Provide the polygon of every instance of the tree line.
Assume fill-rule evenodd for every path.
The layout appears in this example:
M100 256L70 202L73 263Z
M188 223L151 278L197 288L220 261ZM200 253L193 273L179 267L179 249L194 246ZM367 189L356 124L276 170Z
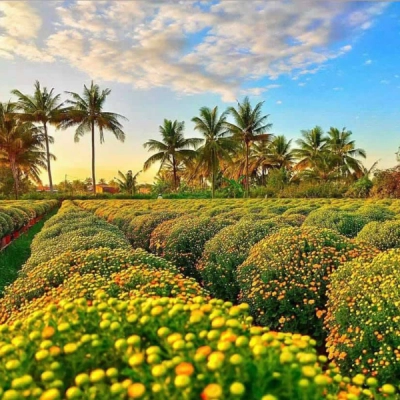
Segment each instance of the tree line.
M243 188L244 194L249 197L251 187L262 187L276 179L289 182L353 182L369 173L362 163L366 156L365 151L357 147L350 130L332 127L325 133L320 126L301 131L301 137L294 142L281 135L271 133L272 125L269 121L269 115L262 112L264 101L253 105L247 96L235 107L230 107L220 114L218 108L201 107L198 116L192 118L195 130L201 137L185 137L185 122L165 119L159 130L160 138L148 140L144 145L152 155L144 162L143 171L147 170L154 164L159 163L160 167L156 179L155 187L170 187L171 191L177 191L180 185L204 189L210 187L213 198L218 187L233 185ZM127 119L122 115L104 110L106 99L111 93L110 89L102 89L92 82L90 86L85 85L81 95L73 92L65 92L69 99L62 101L61 96L35 82L33 94L25 94L16 89L11 92L15 99L0 105L0 167L8 169L12 176L15 195L18 197L21 185L27 181L40 182L40 170L47 170L50 190L53 191L51 164L56 158L50 148L55 139L48 133L49 125L61 130L75 128L75 142L88 132L91 136L91 149L92 191L96 191L95 156L95 140L97 131L102 144L106 130L110 132L121 142L125 139L122 122ZM133 193L138 173L134 176L134 185L131 175L119 174L121 190Z
M87 133L91 133L91 146L92 150L91 159L93 190L95 194L96 187L95 164L95 130L99 131L100 143L104 143L104 132L110 130L119 141L124 141L125 135L121 121L127 119L121 115L103 110L107 96L111 93L110 89L101 90L99 86L92 82L90 86L84 86L82 95L72 92L65 92L69 97L66 101L61 101L61 94L55 94L53 89L42 88L40 82L36 81L33 95L23 93L18 90L13 90L12 94L16 99L0 105L0 166L10 168L13 179L15 196L18 198L20 183L30 179L37 183L41 181L39 177L41 169L47 169L50 191L53 192L53 182L51 168L51 162L57 158L50 152L50 146L55 140L48 132L49 126L54 126L58 129L64 130L71 127L75 128L75 142L79 142L80 138Z
M309 181L314 182L353 182L369 173L362 163L362 159L366 159L366 151L357 147L350 130L332 127L325 133L321 127L317 126L309 130L301 130L301 138L295 141L295 146L285 136L271 133L272 123L268 122L269 115L262 113L263 102L252 105L249 98L245 97L236 107L230 107L220 114L217 107L212 108L204 107L200 109L199 115L191 119L202 138L184 138L184 122L165 120L160 128L161 140L151 139L144 144L145 148L154 153L144 164L144 171L156 163L160 163L159 179L169 180L173 182L173 190L177 190L181 181L187 184L210 182L212 195L214 197L217 181L221 184L224 180L228 182L233 180L242 184L248 198L251 186L264 186L270 177L279 175L289 182Z

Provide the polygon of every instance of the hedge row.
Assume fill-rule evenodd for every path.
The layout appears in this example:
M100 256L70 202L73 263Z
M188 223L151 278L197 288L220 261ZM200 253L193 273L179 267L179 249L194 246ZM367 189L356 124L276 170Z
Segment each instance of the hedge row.
M33 259L24 266L23 275L10 287L0 305L8 321L8 325L0 325L0 399L125 399L132 398L155 399L259 399L263 400L288 399L394 399L396 388L388 383L378 389L376 380L360 374L350 379L342 376L336 366L327 363L327 357L317 355L315 339L296 333L276 333L265 327L252 326L253 318L248 315L249 307L245 304L237 305L221 300L209 300L207 292L192 279L184 277L172 263L140 250L131 250L123 235L111 226L78 209L69 202L65 202L59 214L50 220L42 232L42 242L58 237L63 244L46 253L38 241L32 255ZM339 258L348 253L363 255L363 249L349 240L329 231L307 229L308 246L301 247L311 258L316 256L311 244L321 242L320 236L337 251L331 258ZM115 242L105 241L91 249L86 249L87 241L82 233L82 247L78 250L72 238L79 229L79 220L82 225L91 222L102 238L113 238ZM290 227L276 233L276 221L255 230L254 238L265 228L269 239L283 231L291 237L302 229ZM218 213L204 218L218 222ZM231 224L219 231L218 235L235 226ZM277 247L276 256L285 258ZM75 224L73 229L68 229L68 224ZM310 238L315 230L317 238ZM114 246L119 239L121 247Z
M337 312L333 305L339 288L343 290L341 295L353 298L351 287L343 285L330 289L330 281L347 269L347 262L355 260L353 265L358 265L357 281L361 286L370 281L365 270L374 265L374 258L384 249L397 246L400 236L396 211L392 204L369 205L363 202L347 202L333 209L322 203L318 209L318 201L302 205L299 200L294 208L287 208L287 202L260 202L258 208L252 203L239 202L224 212L219 205L198 201L192 203L177 201L163 201L151 203L135 203L134 211L129 203L124 203L123 212L115 210L119 203L108 202L106 206L96 202L81 202L80 206L91 209L99 215L112 215L121 226L132 227L136 221L151 228L137 231L144 232L151 251L184 267L183 272L194 277L215 297L234 302L247 302L250 306L250 312L256 323L281 331L311 335L321 346L328 335L327 348L330 358L341 365L346 373L363 373L372 377L377 376L384 382L397 382L398 374L386 366L388 353L392 364L400 359L397 355L400 348L397 329L395 337L381 334L382 329L376 329L386 350L381 358L382 349L375 350L376 355L361 363L361 346L364 353L370 355L366 348L371 339L367 334L368 329L359 327L355 330L353 342L346 341L353 329L352 322L358 319L352 313L358 312L356 308L343 314L343 307ZM386 309L377 307L364 314L379 321L386 318ZM389 309L394 310L390 316L397 324L400 319L397 301L387 299ZM217 218L228 226L214 231L208 228L208 224ZM372 298L379 297L379 288L373 285L370 289ZM388 252L387 258L390 265L397 262L394 253ZM131 213L138 214L125 226L122 220ZM386 271L381 278L391 280L391 275ZM300 216L306 222L299 227ZM371 225L376 230L377 234L371 234ZM346 343L350 349L342 350ZM349 238L359 233L355 240ZM164 220L160 215L169 215ZM174 215L172 209L180 211ZM371 368L365 366L369 361ZM369 324L366 318L363 323ZM132 235L132 243L136 240Z
M41 201L31 201L27 202L23 201L0 201L0 239L8 236L35 222L37 218L41 217L58 204L57 200L45 200Z

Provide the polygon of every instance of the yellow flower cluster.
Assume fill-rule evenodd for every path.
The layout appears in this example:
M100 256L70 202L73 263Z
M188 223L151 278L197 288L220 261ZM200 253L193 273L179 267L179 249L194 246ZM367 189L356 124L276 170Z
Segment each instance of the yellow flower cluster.
M190 305L181 300L168 298L150 299L138 297L127 300L117 300L99 291L90 305L82 297L71 301L62 300L13 323L0 326L0 397L5 400L24 398L45 400L52 399L204 399L275 399L290 400L331 398L338 391L334 369L323 372L324 357L318 357L314 348L315 342L307 336L269 332L267 328L250 327L245 305L237 306L217 300L207 301L197 296Z
M34 224L37 220L39 218L55 207L59 203L55 200L41 200L39 201L0 201L0 239L17 231L26 226ZM0 243L0 248L2 247Z
M345 262L360 257L366 260L371 260L378 251L362 244L356 244L350 240L330 230L311 227L303 228L287 228L269 236L254 246L251 250L248 259L237 269L237 277L240 288L240 300L249 303L257 322L275 329L305 333L310 334L320 342L324 337L321 317L325 312L326 289L332 272Z
M395 382L400 380L400 250L396 249L382 253L368 263L357 260L344 265L331 276L331 285L328 295L328 312L325 319L325 324L329 334L327 341L327 349L330 357L347 373L352 373L356 372L376 377L382 382Z

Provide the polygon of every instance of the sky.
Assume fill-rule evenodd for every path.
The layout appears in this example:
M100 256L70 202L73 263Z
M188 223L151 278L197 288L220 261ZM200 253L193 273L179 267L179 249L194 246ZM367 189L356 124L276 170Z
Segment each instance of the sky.
M273 125L272 133L285 135L294 142L300 135L300 131L320 124L326 131L332 126L351 130L358 146L367 150L367 167L379 159L379 168L387 168L396 165L395 153L400 145L400 2L298 0L264 1L217 0L213 1L163 1L113 0L28 1L0 1L0 101L8 101L14 88L30 95L36 80L68 99L67 91L80 93L93 80L102 88L112 89L104 110L122 114L129 120L123 123L126 139L123 144L106 132L105 144L96 143L96 178L114 179L118 171L139 171L150 155L142 144L151 138L159 139L159 126L166 119L185 121L185 136L196 137L191 120L202 106L217 107L222 111L248 95L254 104L264 100L263 110ZM91 157L90 134L74 144L74 130L53 131L55 142L51 149L57 158L52 167L54 181L81 179L91 176ZM157 170L156 166L139 176L139 182L152 183ZM42 173L43 182L47 184L47 175Z

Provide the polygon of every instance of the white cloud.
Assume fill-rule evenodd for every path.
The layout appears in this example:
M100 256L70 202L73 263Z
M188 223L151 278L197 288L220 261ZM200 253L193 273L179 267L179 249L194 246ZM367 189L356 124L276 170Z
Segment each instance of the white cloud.
M306 83L302 82L297 85L301 87L307 86L306 85Z
M388 84L391 82L385 79L383 80L381 80L380 83L383 84Z
M369 59L365 61L364 65L368 65L372 64L372 60L370 59Z
M0 2L0 27L4 30L7 35L20 39L30 39L35 38L42 24L42 20L33 7L26 1L18 1L14 2Z
M281 99L280 101L279 99L276 103L277 105L281 105L282 103Z
M333 90L336 91L343 91L343 87L334 87Z
M226 1L212 2L200 2L193 0L178 2L153 0L147 1L76 0L68 2L47 2L39 8L43 12L48 8L55 17L50 21L43 20L33 2L0 2L0 28L4 32L0 39L0 57L10 58L17 55L33 61L63 61L88 74L93 78L130 84L136 88L167 87L179 93L188 94L211 92L218 94L226 101L233 101L238 94L260 95L278 86L261 84L265 79L274 80L285 74L294 79L306 75L318 73L326 63L343 56L353 49L350 43L340 47L336 44L351 39L355 33L365 30L382 11L385 5L362 3L350 6L348 2L322 2L314 0L283 2L267 2L263 1L239 2ZM41 32L42 23L53 30Z

